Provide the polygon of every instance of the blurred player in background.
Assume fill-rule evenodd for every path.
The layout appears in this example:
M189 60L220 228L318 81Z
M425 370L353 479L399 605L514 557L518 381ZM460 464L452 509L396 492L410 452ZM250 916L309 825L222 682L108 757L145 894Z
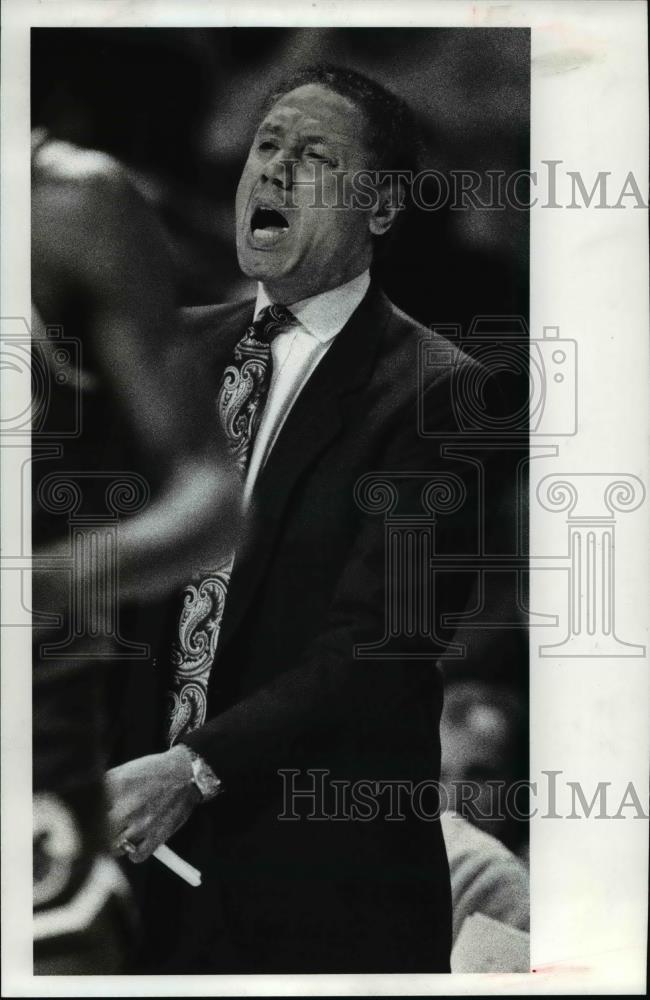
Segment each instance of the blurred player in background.
M174 342L174 287L165 239L155 216L131 182L125 169L112 157L50 138L39 129L32 140L32 259L33 335L40 362L52 370L56 343L48 338L48 325L57 324L81 343L81 361L61 385L51 377L46 423L55 434L58 414L72 392L81 399L81 433L54 458L34 463L33 545L35 568L71 555L61 518L39 503L39 486L48 474L83 474L83 503L97 514L106 491L106 474L133 470L146 481L150 500L140 511L118 525L119 591L102 594L102 600L140 609L140 601L162 597L184 581L198 558L218 559L229 552L239 537L240 488L210 407L209 375L193 371L190 384L183 348ZM35 969L37 973L107 973L121 970L133 926L125 883L117 864L110 857L102 777L107 753L102 706L107 692L107 670L116 674L108 683L113 699L121 700L123 683L132 683L132 672L75 657L50 659L40 653L51 631L40 627L34 631ZM57 572L35 572L33 606L37 613L58 614L69 624L70 591ZM101 566L89 559L73 568L75 594L109 586ZM115 655L114 642L99 629L92 654L100 663ZM146 611L130 615L135 632L147 620ZM139 680L151 671L139 669ZM136 706L146 716L146 703Z

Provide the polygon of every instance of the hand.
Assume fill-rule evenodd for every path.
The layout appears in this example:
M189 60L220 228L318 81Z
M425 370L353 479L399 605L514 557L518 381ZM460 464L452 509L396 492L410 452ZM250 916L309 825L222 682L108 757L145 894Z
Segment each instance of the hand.
M106 776L106 787L109 800L109 827L116 854L127 853L130 860L138 863L147 859L159 845L165 843L187 820L195 807L201 800L201 794L192 781L193 776L189 749L180 745L166 752L136 759L109 770ZM132 851L119 845L125 839L135 846Z

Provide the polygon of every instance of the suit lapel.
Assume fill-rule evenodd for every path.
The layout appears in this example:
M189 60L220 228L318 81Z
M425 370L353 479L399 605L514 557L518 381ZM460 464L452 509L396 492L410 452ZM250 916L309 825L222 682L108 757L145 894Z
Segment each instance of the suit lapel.
M253 497L255 526L248 544L239 555L230 585L220 639L221 648L239 625L262 579L276 539L290 495L297 483L326 447L336 438L345 422L346 397L365 386L371 377L382 332L390 316L391 306L381 291L372 286L313 373L292 406L268 459L257 480Z

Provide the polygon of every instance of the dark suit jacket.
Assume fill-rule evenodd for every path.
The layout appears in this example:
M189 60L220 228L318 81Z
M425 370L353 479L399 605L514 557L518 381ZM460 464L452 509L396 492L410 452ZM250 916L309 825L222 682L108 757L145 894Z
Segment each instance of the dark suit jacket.
M291 410L255 487L252 535L235 563L210 684L208 721L183 741L207 759L226 791L206 807L199 807L175 843L204 873L202 890L173 887L183 899L172 906L182 925L157 940L158 956L188 942L194 956L169 967L182 971L317 972L448 972L451 931L449 872L439 822L414 814L408 795L397 808L387 785L376 787L377 816L363 820L322 818L337 812L332 782L430 782L438 780L440 756L438 729L443 687L436 663L442 647L417 628L400 627L387 645L380 643L396 614L459 611L465 606L473 574L454 570L437 578L436 595L408 578L418 560L476 549L479 475L473 464L441 456L440 443L418 433L418 398L426 426L457 431L450 397L457 350L395 308L373 285L312 375ZM186 342L200 363L213 366L215 391L235 345L252 318L252 302L188 309L186 316ZM358 482L372 472L394 486L397 496L390 516L406 518L416 533L430 515L421 499L428 482L439 482L436 551L423 554L420 541L400 566L390 565L381 487L364 496ZM312 770L325 771L326 802L282 801L289 780L302 790L313 786ZM418 349L423 336L442 347L439 364L423 372L418 391ZM175 880L157 870L156 910ZM429 816L434 812L431 783L420 804ZM377 653L360 654L358 647L377 643ZM278 819L293 809L304 818Z

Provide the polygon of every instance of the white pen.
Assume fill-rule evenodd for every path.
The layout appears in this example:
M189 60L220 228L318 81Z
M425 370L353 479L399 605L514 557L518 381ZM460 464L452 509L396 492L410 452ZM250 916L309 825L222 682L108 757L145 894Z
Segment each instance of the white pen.
M195 868L164 844L158 847L153 853L154 857L185 881L192 886L196 887L200 886L202 881L201 872Z

